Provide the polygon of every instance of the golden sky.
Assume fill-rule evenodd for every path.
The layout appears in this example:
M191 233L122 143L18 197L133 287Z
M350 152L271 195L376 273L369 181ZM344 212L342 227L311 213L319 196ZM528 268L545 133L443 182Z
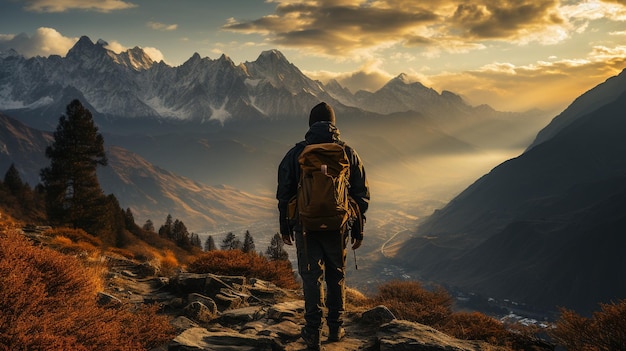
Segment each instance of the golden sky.
M519 111L535 108L559 112L582 93L626 68L626 0L451 0L429 1L389 0L241 0L219 1L190 0L3 0L0 14L0 50L15 49L26 56L58 54L63 56L81 35L87 35L94 41L104 38L117 51L138 46L143 48L154 58L177 67L197 52L204 57L218 58L223 52L237 63L255 60L262 50L279 49L295 65L312 78L327 81L334 78L354 92L360 89L375 91L390 79L402 73L438 91L449 90L462 96L471 104L488 104L499 110Z

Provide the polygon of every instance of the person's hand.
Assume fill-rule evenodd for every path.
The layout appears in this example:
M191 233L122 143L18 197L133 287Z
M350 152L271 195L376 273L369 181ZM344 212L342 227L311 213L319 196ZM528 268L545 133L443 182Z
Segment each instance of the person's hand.
M361 238L360 240L352 238L351 240L352 244L352 247L350 247L354 250L358 249L361 245L363 240Z
M295 238L293 233L289 234L284 234L280 235L282 236L283 243L287 245L292 245Z

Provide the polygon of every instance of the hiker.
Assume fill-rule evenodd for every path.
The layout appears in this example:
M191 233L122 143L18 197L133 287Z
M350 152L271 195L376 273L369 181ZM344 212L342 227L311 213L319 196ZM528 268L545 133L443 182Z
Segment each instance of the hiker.
M331 106L323 102L312 108L309 118L309 128L304 141L298 143L289 150L279 165L277 195L279 212L280 232L285 245L291 245L295 239L298 263L298 271L302 279L305 303L305 324L300 334L310 350L320 350L323 310L323 306L327 308L326 323L329 329L328 342L339 341L345 334L342 319L345 309L345 275L348 240L350 236L351 248L355 250L360 247L363 239L364 214L368 207L370 195L363 164L356 151L339 139L340 132L335 125L335 115ZM308 174L303 165L309 154L313 152L314 163L320 159L313 149L330 149L333 155L327 163L313 168L322 174L332 173L334 168L339 168L340 174L329 177L335 181L335 185L340 184L343 176L346 180L346 186L337 186L336 193L345 192L346 199L341 200L341 195L334 194L340 199L333 209L341 207L337 214L332 213L330 217L318 218L317 209L304 210L304 203L324 192L314 187L318 186L303 184L319 176L312 176L306 179L300 175ZM313 190L307 195L300 189L312 186ZM321 198L309 202L329 201ZM324 279L326 283L326 298L324 298ZM332 157L338 157L340 161L335 161Z

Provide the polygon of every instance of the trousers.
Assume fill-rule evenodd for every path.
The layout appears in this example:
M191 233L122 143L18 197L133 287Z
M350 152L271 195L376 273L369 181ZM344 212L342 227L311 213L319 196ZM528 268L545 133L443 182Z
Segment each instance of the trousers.
M322 329L323 308L327 308L326 323L331 328L339 328L343 323L342 317L345 312L345 279L348 235L335 231L328 231L324 232L296 232L295 236L298 265L298 271L302 279L305 304L305 313L304 318L308 329Z

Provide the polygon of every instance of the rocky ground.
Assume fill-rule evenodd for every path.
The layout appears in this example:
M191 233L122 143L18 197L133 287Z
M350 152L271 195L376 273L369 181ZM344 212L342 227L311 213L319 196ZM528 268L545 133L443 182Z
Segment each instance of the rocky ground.
M115 305L158 303L162 305L164 313L171 316L171 322L177 331L177 336L166 345L152 351L172 350L177 351L199 350L218 351L281 350L287 351L302 350L306 348L300 336L300 330L304 322L303 317L304 303L300 291L280 289L269 282L241 277L221 276L180 272L168 278L159 276L156 270L148 264L137 264L127 260L108 257L109 272L106 289L98 295L100 303ZM346 337L338 342L330 343L323 337L323 348L328 351L359 350L444 350L448 351L479 350L505 350L482 342L457 340L427 326L395 318L391 312L383 306L367 309L351 306L345 320Z

